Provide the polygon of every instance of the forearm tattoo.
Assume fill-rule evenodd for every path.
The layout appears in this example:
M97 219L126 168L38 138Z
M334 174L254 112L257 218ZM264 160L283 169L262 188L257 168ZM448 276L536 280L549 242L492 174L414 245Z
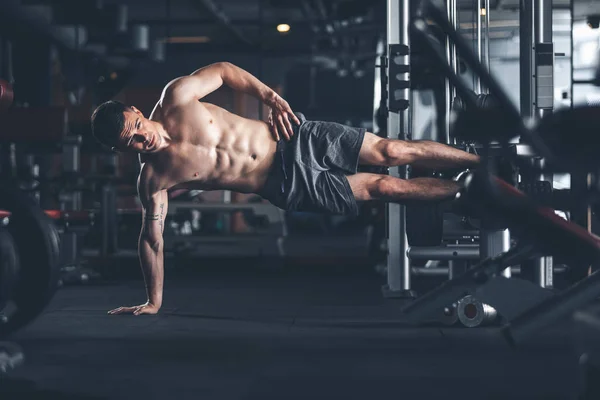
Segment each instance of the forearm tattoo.
M164 230L164 203L161 203L160 206L160 211L159 224L161 228L161 232L165 231Z
M159 218L160 218L158 214L146 214L145 219L148 220L152 221L155 220L159 220Z

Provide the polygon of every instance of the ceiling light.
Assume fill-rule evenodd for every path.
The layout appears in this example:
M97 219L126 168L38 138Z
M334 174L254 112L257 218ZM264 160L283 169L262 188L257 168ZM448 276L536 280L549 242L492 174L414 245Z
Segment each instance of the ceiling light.
M290 25L285 23L277 25L277 31L281 33L284 33L289 31L290 29Z

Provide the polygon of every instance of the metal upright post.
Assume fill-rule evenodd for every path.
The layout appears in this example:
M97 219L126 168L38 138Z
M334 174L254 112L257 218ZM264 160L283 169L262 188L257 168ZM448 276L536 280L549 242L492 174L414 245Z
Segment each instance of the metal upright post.
M553 111L554 93L554 50L552 32L552 0L521 0L520 42L521 112L523 117L536 120ZM542 257L532 261L533 273L533 280L542 287L553 287L553 262L552 257ZM553 176L549 174L540 174L532 178L541 181L553 181ZM543 166L543 160L539 159L535 161L539 166Z
M482 260L488 258L497 256L510 250L511 245L510 240L510 233L508 229L498 229L486 227L482 227L480 234L480 247L479 252ZM511 268L507 267L501 272L502 276L509 278L511 277Z
M482 4L482 0L477 0L476 22L476 34L477 52L478 58L481 63L482 60L482 26L481 22L482 16L481 17ZM482 89L481 80L479 76L475 76L475 87L474 89L476 93L482 93Z
M445 123L445 136L443 139L446 144L451 144L452 140L450 136L452 113L452 103L455 96L455 92L453 87L447 78L445 82L446 108ZM454 44L446 34L445 41L445 47L446 57L455 72L458 72L455 68L454 58L456 54ZM446 9L449 21L454 25L455 24L454 17L454 10L456 6L456 0L447 0L446 5ZM438 139L440 142L442 138L438 135Z
M535 0L534 5L535 58L535 78L536 108L540 118L547 114L552 113L554 106L554 50L552 26L552 0Z
M451 1L452 7L451 9L452 15L451 23L454 29L458 31L460 27L459 26L460 23L458 9L457 0L448 0ZM453 67L454 71L459 71L459 62L457 50L455 45L453 42L452 47L452 59Z
M486 64L488 71L491 71L491 63L490 40L490 0L485 0L485 8L486 12L485 17L485 35L486 39L485 48L485 56Z
M534 92L533 69L534 48L533 17L533 0L520 0L520 10L519 14L520 18L519 30L520 46L520 111L523 118L530 119L535 117L534 106Z
M570 20L570 39L569 43L570 47L570 53L569 57L570 63L570 89L569 93L570 99L570 108L573 109L574 107L574 71L573 64L574 42L574 36L573 38L574 32L574 4L575 0L570 0L569 8Z
M388 82L388 98L387 107L389 111L387 125L388 138L408 139L410 119L409 107L410 91L410 39L409 35L410 17L410 1L387 0L387 26L388 62L387 70ZM384 288L384 295L388 297L415 297L411 289L411 271L409 259L407 254L408 246L406 231L406 215L405 206L391 202L388 206L388 248L387 271L387 284ZM390 175L402 178L408 178L407 167L394 167L389 170Z

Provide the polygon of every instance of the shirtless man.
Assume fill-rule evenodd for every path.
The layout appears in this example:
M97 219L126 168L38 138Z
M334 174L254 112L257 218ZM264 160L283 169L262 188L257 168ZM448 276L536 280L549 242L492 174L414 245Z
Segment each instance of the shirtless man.
M108 314L156 314L161 307L163 298L163 231L168 205L168 189L227 190L246 193L256 193L282 209L345 214L358 213L357 201L377 200L395 202L414 200L441 200L454 196L460 188L455 181L430 178L400 179L387 175L357 172L357 165L398 166L408 164L435 169L476 166L479 157L433 141L405 141L381 138L362 129L329 122L308 121L300 114L294 114L288 103L274 91L244 70L227 62L219 62L169 82L148 119L138 109L115 102L108 102L99 106L92 115L92 132L100 143L115 150L139 155L141 167L137 185L143 220L138 249L148 297L144 304L112 310ZM223 85L254 96L270 107L268 123L244 118L199 100Z

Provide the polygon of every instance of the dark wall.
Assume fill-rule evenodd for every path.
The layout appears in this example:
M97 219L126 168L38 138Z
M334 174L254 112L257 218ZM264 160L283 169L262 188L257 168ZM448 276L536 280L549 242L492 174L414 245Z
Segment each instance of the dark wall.
M181 49L168 51L165 63L157 63L141 70L130 83L130 85L139 86L154 86L158 84L163 86L176 77L190 74L195 70L215 62L227 61L239 66L258 77L267 84L271 86L276 86L282 84L284 80L286 72L293 64L293 60L285 58L262 58L258 55L238 55L230 53L216 53L204 54L200 51L194 50L194 46L190 46L190 50Z
M320 70L315 74L313 83L309 66L299 66L290 71L285 80L285 90L287 94L287 100L297 109L304 111L309 119L315 119L330 120L345 123L360 124L363 120L372 120L373 107L374 71L367 69L365 75L359 78L351 75L339 76L337 70Z
M279 58L254 55L216 54L203 54L199 52L179 50L168 52L166 63L153 65L140 71L127 86L137 87L162 87L176 77L189 74L195 70L211 63L222 61L231 62L253 74L270 86L280 88L282 94L294 109L306 113L309 118L357 123L372 119L374 74L373 69L367 69L363 77L357 78L351 75L340 77L335 70L319 69L313 83L311 76L310 67L302 60L292 57Z

